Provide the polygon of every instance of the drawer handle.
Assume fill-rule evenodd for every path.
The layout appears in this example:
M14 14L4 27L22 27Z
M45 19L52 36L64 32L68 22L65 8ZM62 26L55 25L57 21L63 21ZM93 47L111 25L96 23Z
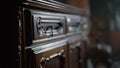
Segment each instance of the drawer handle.
M64 52L64 50L62 50L58 53L56 53L52 55L47 58L43 57L42 59L41 57L40 64L40 68L45 68L47 62L54 58L60 56L58 57L63 57L64 58L65 57Z
M41 57L40 64L40 68L45 68L45 66L47 62L49 59L44 57L42 59Z

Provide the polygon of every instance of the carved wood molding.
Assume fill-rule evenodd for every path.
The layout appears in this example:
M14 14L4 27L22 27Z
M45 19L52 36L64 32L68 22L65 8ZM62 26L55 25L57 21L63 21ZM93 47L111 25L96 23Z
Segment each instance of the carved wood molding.
M67 4L64 4L56 1L50 0L45 1L47 0L42 0L38 1L40 0L35 1L31 0L27 0L23 2L22 3L22 4L25 8L27 6L40 8L43 9L55 11L60 12L66 13L77 14L84 15L85 14L85 10L84 10L80 8L74 7ZM74 11L73 12L73 10L74 10Z

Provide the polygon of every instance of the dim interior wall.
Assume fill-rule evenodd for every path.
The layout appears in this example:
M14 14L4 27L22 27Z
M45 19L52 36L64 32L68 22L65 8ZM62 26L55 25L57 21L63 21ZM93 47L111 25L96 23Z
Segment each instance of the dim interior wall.
M120 51L120 32L116 31L112 31L110 35L110 43L112 47L113 51L113 53L118 52L116 51Z

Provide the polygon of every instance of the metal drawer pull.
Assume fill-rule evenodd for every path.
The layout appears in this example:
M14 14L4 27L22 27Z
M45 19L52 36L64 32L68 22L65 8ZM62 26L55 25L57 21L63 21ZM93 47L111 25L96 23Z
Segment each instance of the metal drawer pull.
M62 50L58 53L56 53L52 55L47 58L44 58L46 57L41 58L40 63L40 68L45 68L46 63L52 59L59 56L59 57L63 57L64 58L65 57L64 52L64 50Z

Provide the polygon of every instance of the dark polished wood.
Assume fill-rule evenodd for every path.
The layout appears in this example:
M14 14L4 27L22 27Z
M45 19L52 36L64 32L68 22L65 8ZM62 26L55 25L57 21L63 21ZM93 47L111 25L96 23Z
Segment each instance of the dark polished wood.
M68 28L71 25L67 25L70 23L70 24L74 23L74 25L82 24L81 20L84 15L85 17L85 11L82 9L65 4L56 1L50 0L39 0L41 1L33 0L25 0L21 2L20 3L18 11L18 18L19 24L18 31L19 33L18 40L20 44L18 45L19 53L19 58L18 56L19 62L19 68L80 68L80 37L82 33L80 29L79 31L79 26L78 28L76 27L72 28L72 31L69 31ZM62 23L62 26L59 26L63 29L62 30L61 32L56 32L55 36L53 31L58 31L54 29L51 29L52 34L51 35L47 35L47 28L52 22L52 24L54 23L55 25L52 25L52 27L56 27L55 26L57 22L57 25L59 21L59 24ZM39 18L40 18L39 22L35 20ZM40 31L44 33L39 34L37 34L41 32ZM38 27L42 27L43 28L38 28ZM42 24L41 26L41 22L43 22ZM46 23L47 20L47 25ZM42 29L44 30L39 30Z
M77 39L73 41L71 41L67 44L69 45L68 47L68 51L69 55L68 53L69 63L69 68L80 68L80 39L77 40Z
M22 5L23 3L24 7L37 7L38 8L50 10L58 12L67 13L72 14L76 14L85 15L85 11L82 9L75 7L65 4L58 2L50 0L46 0L36 1L30 0L25 0L27 1L23 1ZM73 12L73 10L74 10L74 11Z
M65 55L64 46L62 47L60 47L46 51L36 54L32 54L34 55L33 59L36 59L31 62L34 62L35 67L33 68L66 68L66 64Z

